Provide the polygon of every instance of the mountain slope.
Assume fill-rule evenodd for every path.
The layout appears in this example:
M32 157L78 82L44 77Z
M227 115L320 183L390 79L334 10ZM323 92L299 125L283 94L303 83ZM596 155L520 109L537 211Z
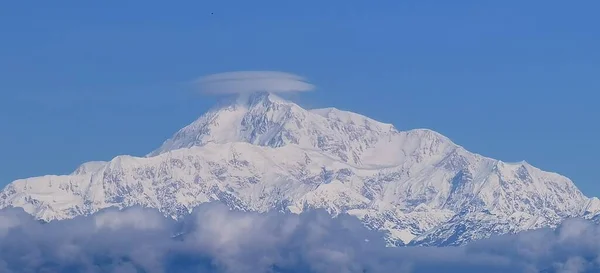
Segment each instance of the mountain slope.
M43 220L63 219L94 212L110 206L125 207L135 205L154 207L173 217L181 216L200 203L219 200L236 209L258 211L278 210L297 213L310 208L324 208L333 214L347 212L358 217L369 227L388 231L391 244L454 245L493 235L555 225L569 217L596 217L600 208L599 200L586 198L569 179L559 175L542 171L524 162L510 164L471 153L436 132L423 129L402 132L387 124L381 123L357 114L332 108L308 110L270 94L258 93L239 97L236 101L215 108L181 130L146 157L119 156L108 162L92 162L82 165L71 175L38 177L12 182L0 194L0 207L17 206Z

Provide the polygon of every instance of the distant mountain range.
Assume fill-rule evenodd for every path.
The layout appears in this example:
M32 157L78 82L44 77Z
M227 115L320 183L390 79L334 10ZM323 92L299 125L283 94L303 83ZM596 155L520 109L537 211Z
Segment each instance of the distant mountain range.
M425 129L398 131L390 124L382 123L361 115L332 108L307 110L269 93L252 93L219 105L179 131L146 157L118 156L108 162L87 162L69 175L53 175L17 180L6 186L0 193L0 207L22 207L27 212L42 220L60 220L93 213L107 207L125 207L139 205L158 209L165 214L176 218L188 213L198 204L218 200L235 209L262 212L272 210L296 213L313 208L324 208L332 214L346 213L356 216L370 228L386 231L391 245L459 245L496 234L503 234L544 227L553 227L568 218L579 217L597 219L600 212L600 200L583 195L569 178L536 168L525 162L507 163L472 153L438 133Z

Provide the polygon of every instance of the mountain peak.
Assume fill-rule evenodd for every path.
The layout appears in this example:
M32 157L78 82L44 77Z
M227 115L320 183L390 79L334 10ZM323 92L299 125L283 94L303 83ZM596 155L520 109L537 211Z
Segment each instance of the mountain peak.
M237 109L246 109L260 107L267 107L274 104L289 104L287 105L295 104L292 102L284 99L273 93L264 91L260 92L242 93L229 96L219 101L217 104L210 108L208 112L203 115L204 116L211 113L221 111L229 111Z
M152 156L178 149L204 145L210 143L244 142L256 145L276 148L287 145L296 145L304 149L321 151L335 159L355 165L370 166L388 165L390 161L400 165L406 153L411 153L420 147L428 147L430 153L443 153L444 149L450 148L455 144L440 136L425 137L421 139L421 135L408 132L399 132L390 124L382 123L358 114L333 108L306 110L294 103L283 99L274 94L266 92L256 92L257 93L240 94L233 103L214 108L189 125L178 131L158 149L147 156ZM390 144L408 149L404 151L400 148L393 150L385 148Z
M261 105L266 106L273 103L292 103L287 101L273 93L267 92L253 92L251 93L247 93L239 94L236 99L236 104L245 106L250 107Z
M240 93L234 100L227 100L209 111L192 123L178 131L159 148L147 156L154 156L166 152L178 149L204 145L210 143L247 142L256 145L277 147L290 142L280 138L285 138L283 131L288 123L293 120L299 122L305 118L306 111L297 105L269 92Z

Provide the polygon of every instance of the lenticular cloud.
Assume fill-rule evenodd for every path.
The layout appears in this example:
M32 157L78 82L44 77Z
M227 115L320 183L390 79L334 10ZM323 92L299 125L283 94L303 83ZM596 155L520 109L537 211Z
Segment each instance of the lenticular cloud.
M201 93L216 94L234 94L258 92L285 93L286 92L302 92L314 90L314 85L307 82L303 77L289 73L273 71L238 71L236 72L228 72L209 75L199 78L195 82L199 86Z

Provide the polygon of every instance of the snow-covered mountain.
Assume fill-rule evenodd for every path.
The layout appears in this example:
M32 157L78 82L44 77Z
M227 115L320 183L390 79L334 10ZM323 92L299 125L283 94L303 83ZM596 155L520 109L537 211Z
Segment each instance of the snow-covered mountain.
M257 93L241 96L234 101L216 107L177 133L146 157L119 156L108 162L86 162L70 175L38 177L14 181L0 193L0 207L21 207L42 220L64 219L93 213L110 206L124 207L138 205L157 208L171 217L179 217L200 203L219 200L236 209L258 211L277 210L296 213L312 208L324 208L334 215L346 212L359 218L370 228L388 231L390 243L421 245L456 245L497 234L509 233L555 225L569 217L599 218L600 204L598 198L586 198L569 179L560 175L543 171L524 162L506 163L469 152L438 133L424 129L398 131L394 127L357 114L332 108L307 110L271 94Z

